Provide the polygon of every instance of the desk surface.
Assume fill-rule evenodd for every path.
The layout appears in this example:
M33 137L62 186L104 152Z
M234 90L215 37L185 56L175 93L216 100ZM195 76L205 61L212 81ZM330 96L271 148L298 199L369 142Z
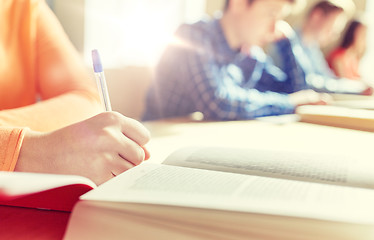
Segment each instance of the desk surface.
M151 162L162 162L172 151L185 146L213 146L236 147L247 147L265 149L299 150L305 152L335 153L337 152L362 158L373 159L374 134L368 132L330 127L297 122L287 121L290 119L279 117L281 118L266 118L261 121L212 122L202 122L183 119L175 119L166 121L152 122L145 123L146 127L151 131L152 139L148 146L151 153ZM70 213L0 206L0 239L62 239Z
M335 153L342 153L355 156L369 158L374 156L373 146L374 142L374 134L369 132L325 126L299 122L290 121L286 118L279 118L272 117L257 121L215 122L202 122L192 121L188 122L177 120L145 123L146 127L151 131L152 136L149 148L151 155L150 161L157 162L161 162L172 152L179 148L186 146L214 146L268 149L295 150L306 152Z

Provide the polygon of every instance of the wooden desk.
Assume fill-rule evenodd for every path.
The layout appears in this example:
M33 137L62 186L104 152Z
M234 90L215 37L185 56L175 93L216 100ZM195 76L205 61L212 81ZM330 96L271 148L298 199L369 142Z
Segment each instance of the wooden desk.
M232 147L268 149L268 148L290 150L295 151L329 153L340 153L373 159L374 162L374 134L369 132L324 126L306 123L296 122L287 122L287 120L274 118L269 118L265 121L247 121L225 122L187 122L175 120L145 123L146 127L151 131L152 136L149 148L151 155L150 161L161 162L172 152L177 149L186 146L211 146Z
M203 122L180 119L145 123L146 127L151 131L152 139L148 146L151 153L151 162L161 162L173 151L179 148L192 145L199 146L248 147L265 149L270 147L274 149L299 150L306 152L334 153L339 152L348 155L353 155L359 158L366 158L374 161L373 147L374 141L374 133L323 126L297 122L288 122L281 118L268 118L267 121L209 122ZM62 239L70 213L8 207L0 206L0 239Z

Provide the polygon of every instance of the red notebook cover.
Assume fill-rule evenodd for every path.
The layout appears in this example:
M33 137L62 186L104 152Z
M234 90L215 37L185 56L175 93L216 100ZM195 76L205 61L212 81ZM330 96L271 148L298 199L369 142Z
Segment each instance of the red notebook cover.
M18 173L0 172L0 205L45 209L64 211L71 211L73 207L81 195L91 190L95 187L95 184L88 179L82 177L76 176L29 173Z

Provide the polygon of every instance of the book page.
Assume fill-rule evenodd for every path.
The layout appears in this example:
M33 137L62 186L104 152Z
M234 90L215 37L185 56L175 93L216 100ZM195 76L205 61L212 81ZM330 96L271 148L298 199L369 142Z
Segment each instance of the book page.
M342 222L353 222L363 224L374 224L374 218L372 214L374 208L374 191L367 189L339 186L281 179L245 175L164 165L160 164L145 163L131 169L82 196L83 201L87 200L129 203L137 203L198 208L245 212L330 220Z
M297 180L344 185L367 188L374 188L374 171L371 166L372 164L370 159L359 159L344 155L339 155L297 152L273 150L247 149L239 148L189 147L177 151L171 154L162 164L195 168L229 172L244 174Z

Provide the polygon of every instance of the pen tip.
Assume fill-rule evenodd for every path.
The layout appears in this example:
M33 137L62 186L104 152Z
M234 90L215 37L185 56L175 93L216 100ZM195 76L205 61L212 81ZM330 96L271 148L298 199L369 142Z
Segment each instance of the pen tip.
M99 53L97 49L93 49L95 50L92 50L92 58L93 62L94 72L99 73L97 72L101 72L103 71L101 62Z

